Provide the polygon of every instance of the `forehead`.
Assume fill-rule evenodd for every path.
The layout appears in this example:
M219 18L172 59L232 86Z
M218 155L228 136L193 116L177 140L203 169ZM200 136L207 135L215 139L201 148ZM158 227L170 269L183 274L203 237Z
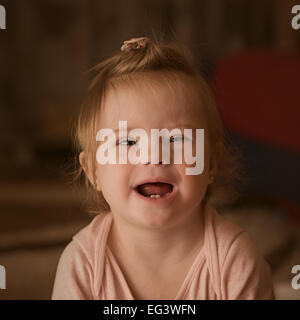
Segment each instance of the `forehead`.
M110 85L106 94L101 113L100 122L101 127L107 127L118 128L118 120L128 120L128 126L143 128L161 128L169 126L173 126L180 123L184 124L186 128L190 126L204 128L204 116L201 103L200 93L194 81L189 77L185 75L143 74L136 74L133 76L114 80Z

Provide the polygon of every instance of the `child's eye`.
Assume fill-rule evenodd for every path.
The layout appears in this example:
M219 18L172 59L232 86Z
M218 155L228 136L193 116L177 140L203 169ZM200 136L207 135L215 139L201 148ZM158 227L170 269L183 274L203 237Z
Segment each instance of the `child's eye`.
M170 142L176 142L177 141L184 140L184 137L182 136L171 136L170 140L172 141Z
M117 144L122 145L133 145L137 142L136 141L129 139L124 139L118 142L120 143Z

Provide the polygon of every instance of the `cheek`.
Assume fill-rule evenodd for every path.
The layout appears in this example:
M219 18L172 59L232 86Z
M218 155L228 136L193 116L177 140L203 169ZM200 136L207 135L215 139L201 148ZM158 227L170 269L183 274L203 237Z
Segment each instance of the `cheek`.
M98 166L97 171L97 180L99 184L104 195L106 194L108 198L112 198L116 196L118 197L124 195L129 189L128 183L129 179L130 172L129 168L125 165L118 165L108 164L104 165Z
M182 189L181 191L183 195L183 197L191 202L197 202L202 200L205 195L207 188L209 180L208 170L206 169L205 168L201 175L185 175L183 170L182 173L184 176L183 180Z

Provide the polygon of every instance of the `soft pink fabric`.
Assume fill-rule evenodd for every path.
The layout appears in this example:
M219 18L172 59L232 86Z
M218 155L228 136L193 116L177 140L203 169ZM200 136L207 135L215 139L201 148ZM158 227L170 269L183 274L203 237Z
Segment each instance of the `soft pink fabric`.
M199 252L174 300L243 299L274 299L270 268L254 245L248 234L242 229L223 217L213 207L207 207L204 215L205 224L204 245ZM118 264L106 242L113 218L111 214L100 214L94 218L90 224L78 232L67 246L61 256L58 266L52 295L52 299L96 299L105 300L126 299L130 300L134 298Z

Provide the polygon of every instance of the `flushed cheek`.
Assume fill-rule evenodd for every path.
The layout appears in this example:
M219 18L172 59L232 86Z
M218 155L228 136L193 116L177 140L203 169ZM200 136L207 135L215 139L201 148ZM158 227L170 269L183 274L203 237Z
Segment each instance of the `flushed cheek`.
M121 165L104 165L102 169L102 170L99 171L99 175L98 175L103 191L103 193L108 192L111 194L116 195L119 197L127 196L129 191L129 181L130 173L126 168L122 168Z
M202 176L196 176L188 178L186 178L183 182L182 186L182 190L183 198L190 201L194 202L201 201L205 195L208 183L208 179L207 179L206 175Z
M114 210L118 210L126 208L126 203L128 198L128 194L126 189L126 185L124 185L120 182L117 181L117 177L106 177L108 178L104 178L104 180L102 184L102 192L105 199L108 203L111 209Z

